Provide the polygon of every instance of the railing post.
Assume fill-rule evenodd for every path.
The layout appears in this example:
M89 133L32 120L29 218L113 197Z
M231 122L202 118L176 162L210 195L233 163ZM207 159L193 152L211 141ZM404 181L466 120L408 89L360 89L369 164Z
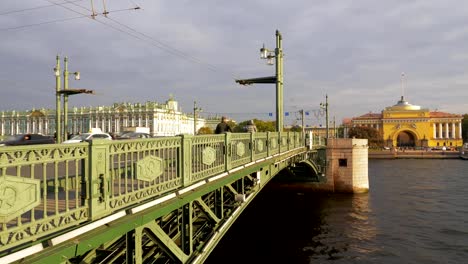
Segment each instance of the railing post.
M110 188L109 161L109 142L106 140L93 140L89 142L89 179L87 189L89 203L89 214L90 220L94 220L110 213L110 209L107 203L110 195Z
M192 142L193 136L189 135L181 135L181 141L182 139L181 146L179 156L179 157L181 161L179 164L179 171L182 181L182 185L185 186L190 184L192 180L192 168L193 164L192 159Z
M229 133L225 133L225 170L227 171L231 169L232 167L232 161L231 163L232 155L231 137L231 133L227 132Z
M251 158L250 160L252 163L255 159L255 152L256 144L255 137L254 135L256 134L251 132L250 135L250 154Z
M267 148L267 156L270 156L271 154L271 145L270 138L271 132L267 132L266 146Z

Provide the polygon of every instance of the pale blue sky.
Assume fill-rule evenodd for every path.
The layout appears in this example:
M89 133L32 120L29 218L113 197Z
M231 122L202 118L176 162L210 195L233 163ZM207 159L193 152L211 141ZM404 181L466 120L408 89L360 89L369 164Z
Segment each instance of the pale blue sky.
M283 34L284 66L284 109L291 113L286 123L293 123L294 112L303 109L312 112L305 122L312 125L324 122L312 114L329 94L330 117L336 116L337 124L344 118L380 111L385 107L395 104L401 96L401 72L406 73L403 84L405 97L409 102L429 109L461 114L468 112L468 28L468 2L459 0L404 0L384 1L362 0L333 0L327 1L305 0L275 1L250 0L232 1L155 1L121 0L105 1L109 13L107 18L99 14L95 20L87 18L71 18L90 15L90 0L1 0L0 5L0 110L43 108L55 108L55 81L53 70L56 54L69 57L69 71L81 71L81 81L70 80L70 87L96 90L96 95L77 95L70 98L70 106L88 106L109 105L116 102L166 101L171 93L178 100L184 112L191 112L194 100L207 113L227 113L231 117L240 121L250 117L269 120L268 113L275 111L275 88L273 84L260 84L244 87L235 83L233 79L272 76L275 69L259 59L259 50L263 43L269 48L274 48L276 28ZM102 0L94 1L96 13L103 13ZM126 10L139 5L140 10Z

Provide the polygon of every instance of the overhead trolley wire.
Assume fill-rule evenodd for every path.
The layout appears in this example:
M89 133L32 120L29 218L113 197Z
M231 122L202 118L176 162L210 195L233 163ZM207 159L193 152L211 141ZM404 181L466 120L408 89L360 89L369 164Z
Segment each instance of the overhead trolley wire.
M67 18L52 20L30 24L23 25L19 26L3 28L0 28L0 31L4 31L21 29L26 28L38 26L42 25L55 23L59 22L63 22L67 21L72 20L83 18L89 18L90 16L91 15L83 14L80 16ZM125 11L133 10L133 8L129 9L123 9L107 11L107 13L113 13Z
M8 11L4 12L0 12L0 16L5 15L11 14L24 12L36 10L45 8L55 6L54 4L48 4L50 5L45 5L28 8L21 9ZM76 0L74 1L66 1L67 3L71 3L83 1L85 0Z
M180 58L202 65L206 66L210 70L216 72L223 72L215 66L211 64L205 62L189 54L164 43L161 41L154 38L120 22L107 16L103 16L107 19L113 22L122 28L104 22L94 18L94 14L93 11L85 7L70 1L65 1L65 3L56 3L50 0L46 0L49 2L58 6L60 6L68 10L76 13L83 14L79 12L64 5L65 4L71 4L87 11L93 13L93 15L87 15L87 17L92 19L97 22L142 41L146 42L171 54ZM234 74L230 73L231 77L234 79L239 79ZM137 8L131 8L134 9L140 9L139 7Z

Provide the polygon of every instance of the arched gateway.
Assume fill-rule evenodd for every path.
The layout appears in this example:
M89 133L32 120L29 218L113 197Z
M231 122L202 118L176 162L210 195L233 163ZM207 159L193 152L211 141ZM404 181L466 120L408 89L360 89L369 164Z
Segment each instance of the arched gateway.
M397 147L409 147L414 148L416 145L416 139L415 137L411 132L407 131L402 131L398 134L397 139Z
M429 110L409 103L401 95L401 99L395 105L387 107L380 113L370 113L357 117L351 118L351 123L346 126L351 127L363 126L375 128L381 134L381 138L385 147L409 147L422 148L440 146L463 146L462 133L462 122L463 116L461 115Z

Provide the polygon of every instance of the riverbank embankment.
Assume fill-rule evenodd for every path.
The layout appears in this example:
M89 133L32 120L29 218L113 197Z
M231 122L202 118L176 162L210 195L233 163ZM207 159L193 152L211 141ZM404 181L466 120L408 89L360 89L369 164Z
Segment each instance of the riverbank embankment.
M437 151L415 150L395 151L389 150L369 150L368 155L368 159L459 159L461 154L457 151Z

